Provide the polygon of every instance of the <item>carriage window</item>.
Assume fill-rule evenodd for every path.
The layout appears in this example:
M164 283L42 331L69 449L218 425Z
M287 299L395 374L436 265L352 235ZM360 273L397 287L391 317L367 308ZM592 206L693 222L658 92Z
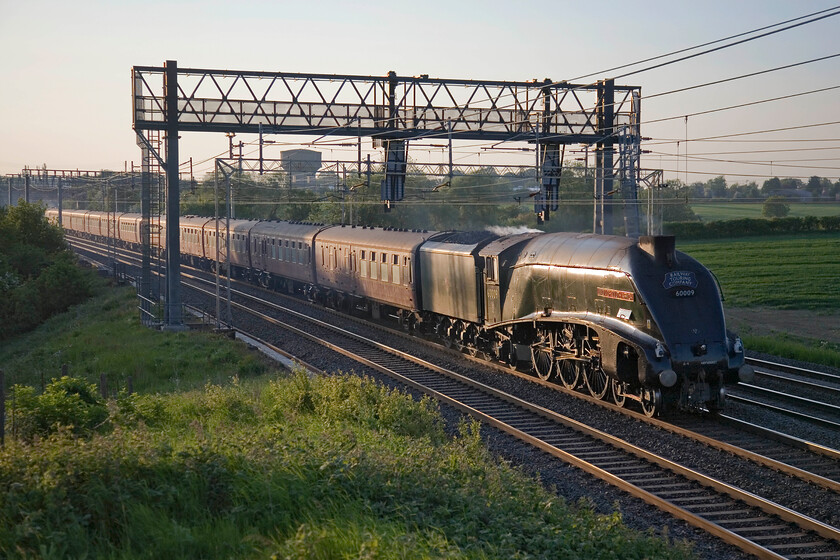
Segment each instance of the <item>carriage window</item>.
M404 257L404 283L409 286L412 282L411 259L410 257Z
M401 273L399 262L399 255L392 255L392 272L391 281L396 284L401 284L401 276L400 271Z
M376 252L371 251L369 255L370 271L370 278L375 280L378 279L378 275L379 267L376 261Z
M368 262L366 259L366 253L363 249L360 253L360 262L359 260L360 270L359 270L361 278L366 278L368 275Z
M384 282L388 282L388 262L386 253L381 253L380 262L380 280Z

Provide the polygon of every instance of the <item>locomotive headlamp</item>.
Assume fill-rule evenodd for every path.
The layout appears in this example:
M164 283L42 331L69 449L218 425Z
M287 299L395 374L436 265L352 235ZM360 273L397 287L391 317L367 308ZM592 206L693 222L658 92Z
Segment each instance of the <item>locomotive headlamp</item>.
M741 337L737 337L734 343L733 350L736 354L740 354L744 352L743 344L740 338Z

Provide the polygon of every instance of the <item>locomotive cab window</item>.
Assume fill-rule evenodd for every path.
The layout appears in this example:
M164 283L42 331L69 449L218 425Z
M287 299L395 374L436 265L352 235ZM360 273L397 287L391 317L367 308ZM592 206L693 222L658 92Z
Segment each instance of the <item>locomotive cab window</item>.
M486 259L485 267L486 277L488 281L496 282L498 279L497 261L496 257L488 256Z

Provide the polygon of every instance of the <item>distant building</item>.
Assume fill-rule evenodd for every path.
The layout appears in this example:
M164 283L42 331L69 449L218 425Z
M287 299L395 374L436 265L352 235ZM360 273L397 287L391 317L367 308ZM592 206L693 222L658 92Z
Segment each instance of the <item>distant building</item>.
M322 164L321 153L313 150L299 149L281 151L281 168L289 174L291 185L307 184L316 185L316 175Z

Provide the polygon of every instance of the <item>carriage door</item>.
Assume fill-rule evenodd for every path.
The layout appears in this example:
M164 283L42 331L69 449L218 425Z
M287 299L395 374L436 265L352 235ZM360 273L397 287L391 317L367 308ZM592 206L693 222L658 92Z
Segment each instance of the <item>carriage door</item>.
M501 311L499 281L498 260L497 256L487 256L485 262L484 275L485 273L485 321L488 323L495 323L501 321Z

